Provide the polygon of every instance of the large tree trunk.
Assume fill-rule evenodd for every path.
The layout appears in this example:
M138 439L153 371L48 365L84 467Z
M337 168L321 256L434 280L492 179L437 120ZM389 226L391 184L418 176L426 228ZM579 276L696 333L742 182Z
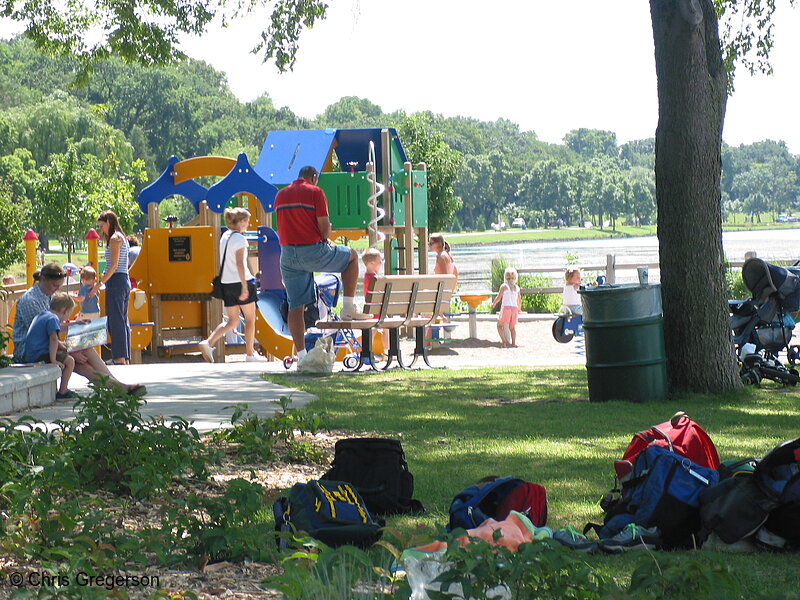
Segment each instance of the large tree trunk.
M659 246L668 380L670 395L692 392L722 392L741 386L730 332L723 264L720 179L721 175L721 137L727 94L727 75L722 63L718 34L718 22L711 0L650 0L654 39L659 108L655 148L655 167Z

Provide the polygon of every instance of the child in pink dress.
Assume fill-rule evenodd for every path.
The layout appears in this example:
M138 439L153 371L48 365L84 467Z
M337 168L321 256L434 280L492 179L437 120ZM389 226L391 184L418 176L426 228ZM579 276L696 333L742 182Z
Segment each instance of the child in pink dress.
M518 316L521 309L521 291L517 284L518 272L512 267L505 268L504 277L505 282L501 285L497 295L493 303L493 308L502 301L500 315L497 324L497 329L501 339L501 347L517 347L516 342L516 325L518 321Z

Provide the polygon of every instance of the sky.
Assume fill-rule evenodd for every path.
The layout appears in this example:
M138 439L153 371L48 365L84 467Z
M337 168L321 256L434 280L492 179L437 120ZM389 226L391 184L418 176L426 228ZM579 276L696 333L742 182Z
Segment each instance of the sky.
M654 136L657 120L657 97L649 3L644 0L574 0L555 2L536 0L402 0L329 0L329 17L301 36L297 62L292 73L280 74L275 66L250 53L268 22L268 11L235 22L227 29L212 27L201 37L184 38L182 49L193 58L202 59L226 74L230 87L239 99L247 102L267 92L277 106L287 106L299 116L312 118L345 95L367 98L387 112L428 110L447 116L464 116L484 120L509 119L546 142L561 143L566 132L583 127L615 131L619 143ZM800 55L800 7L791 9L787 0L779 0L772 60L774 76L751 76L741 69L736 78L736 92L729 100L722 139L733 145L769 139L784 140L793 154L800 154L800 124L797 119Z

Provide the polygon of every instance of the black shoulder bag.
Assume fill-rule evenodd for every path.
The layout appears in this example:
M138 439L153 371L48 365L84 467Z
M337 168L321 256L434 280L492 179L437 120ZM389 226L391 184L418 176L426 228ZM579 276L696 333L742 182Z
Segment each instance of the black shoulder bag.
M230 236L226 243L222 258L218 275L213 278L212 282L212 286L211 297L219 299L223 299L223 288L221 280L221 277L224 267L227 250L227 247L230 241Z

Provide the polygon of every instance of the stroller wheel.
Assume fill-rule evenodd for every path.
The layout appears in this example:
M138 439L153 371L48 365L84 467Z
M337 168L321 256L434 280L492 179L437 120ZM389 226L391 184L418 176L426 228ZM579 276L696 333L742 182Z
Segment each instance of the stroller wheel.
M347 369L353 370L357 366L358 362L358 358L353 355L349 355L343 358L343 366Z
M283 360L283 365L286 370L289 370L296 359L292 356L286 356Z
M748 385L754 385L759 386L761 381L761 376L757 369L753 369L742 372L740 376L743 384Z
M796 386L800 378L800 373L797 369L791 368L789 371L789 377L787 383L792 386Z
M787 353L787 358L790 364L793 364L799 360L800 360L800 346L796 345L793 345L788 348Z

